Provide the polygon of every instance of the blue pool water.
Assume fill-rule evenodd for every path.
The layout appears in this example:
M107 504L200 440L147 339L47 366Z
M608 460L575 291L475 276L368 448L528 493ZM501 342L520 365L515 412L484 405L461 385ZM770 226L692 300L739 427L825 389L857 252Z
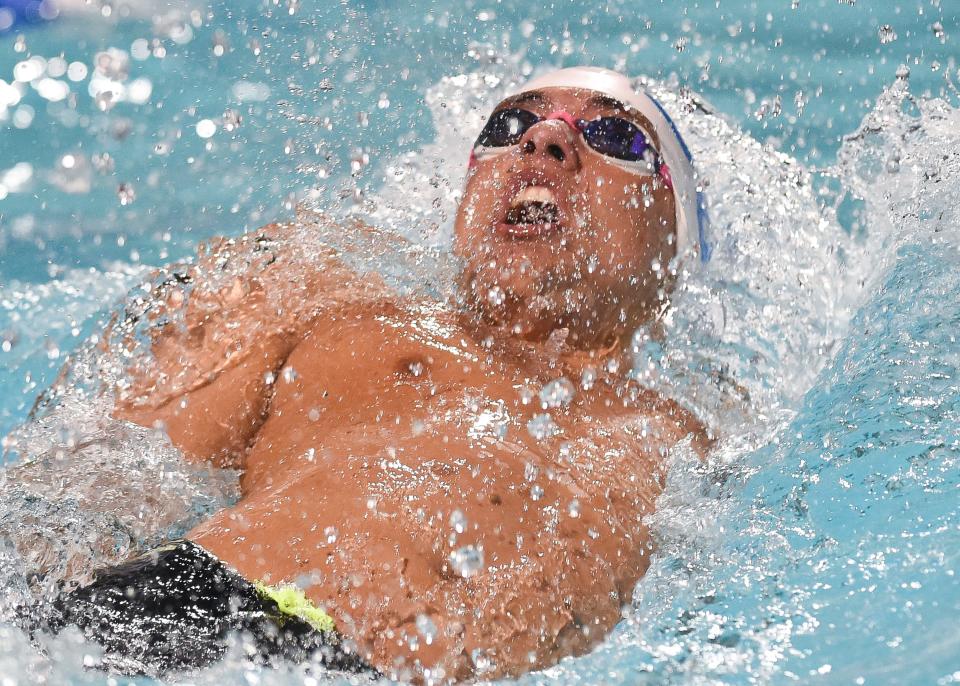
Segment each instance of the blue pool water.
M283 2L112 4L112 12L65 11L53 22L0 35L0 434L25 421L37 395L53 382L68 353L82 346L153 266L191 255L200 240L219 234L235 235L292 212L303 199L335 213L362 213L424 244L443 246L468 139L504 84L540 67L591 63L681 84L705 96L723 118L680 117L709 184L717 248L713 263L680 294L672 344L662 348L638 337L638 373L715 419L724 437L707 467L678 455L652 527L660 547L630 615L596 651L521 681L533 683L952 683L960 681L960 511L960 116L957 91L960 6L950 0L701 2L501 3ZM5 619L0 602L0 675L18 683L106 682L107 677L81 669L86 648L66 635L42 658ZM191 485L163 492L183 506L183 519L136 535L130 546L144 545L230 498L228 486L183 472L148 436L123 434L124 443L147 447L143 475L170 469ZM0 504L0 539L29 520L54 519L49 538L108 526L49 503L44 511L7 489ZM57 421L21 437L10 453L20 462L65 433L92 431L90 415L67 405ZM305 683L299 670L258 671L230 661L190 678L196 683ZM0 545L0 589L8 599L24 591L24 562ZM720 368L751 394L741 407L725 408L709 389Z

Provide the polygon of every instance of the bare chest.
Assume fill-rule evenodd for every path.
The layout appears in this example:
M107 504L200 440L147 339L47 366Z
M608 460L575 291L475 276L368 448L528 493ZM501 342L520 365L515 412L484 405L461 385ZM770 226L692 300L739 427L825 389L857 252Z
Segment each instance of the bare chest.
M412 470L445 454L470 454L480 457L494 457L511 462L518 471L559 468L589 475L596 483L616 478L627 462L631 472L660 446L648 419L624 386L597 383L586 389L579 379L569 379L559 371L534 374L514 361L497 357L462 331L455 322L431 312L396 312L353 316L325 323L305 338L272 381L275 389L268 416L246 460L245 489L320 465L355 461L365 464L372 459L399 455Z

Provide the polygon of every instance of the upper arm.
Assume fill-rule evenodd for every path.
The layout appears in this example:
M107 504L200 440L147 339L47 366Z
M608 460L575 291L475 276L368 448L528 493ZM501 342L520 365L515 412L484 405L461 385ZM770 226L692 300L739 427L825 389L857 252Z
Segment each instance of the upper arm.
M174 444L188 457L211 461L220 467L241 467L243 452L253 439L266 416L272 392L271 375L275 376L287 356L290 343L277 336L269 336L254 344L242 359L192 386L188 391L163 397L159 402L138 404L119 400L113 416L146 426L155 426L164 430Z
M146 330L139 340L128 333L116 333L128 339L117 341L131 361L117 390L115 416L144 425L162 425L174 443L190 456L233 465L255 435L265 416L273 389L266 376L276 374L312 322L324 312L347 300L369 296L376 287L354 275L332 252L318 245L308 251L293 225L271 225L236 239L219 239L201 247L195 264L166 271L171 276L152 287L148 306L138 325Z

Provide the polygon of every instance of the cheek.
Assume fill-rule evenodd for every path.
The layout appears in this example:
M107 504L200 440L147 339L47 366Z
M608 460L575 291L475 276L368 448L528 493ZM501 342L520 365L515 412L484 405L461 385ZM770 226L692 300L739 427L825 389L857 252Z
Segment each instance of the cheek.
M480 191L480 186L475 174L468 180L464 189L464 193L457 209L455 224L456 240L461 241L468 237L477 217L484 209L484 195Z
M591 237L596 247L605 253L632 251L639 242L639 238L643 233L642 227L645 222L642 207L633 196L622 192L595 198L591 204L590 213Z
M668 250L666 239L672 229L672 223L665 219L664 212L672 212L669 198L664 198L656 191L648 191L650 198L645 204L642 191L637 184L619 186L617 194L612 197L608 195L605 201L592 202L591 215L591 243L601 261L617 271L627 270L633 273L646 270L654 259L663 257Z
M463 198L458 209L458 220L472 220L476 218L482 219L484 215L488 214L495 203L495 199L498 195L498 187L502 184L498 180L499 176L495 169L485 168L488 163L483 163L469 173L464 189Z

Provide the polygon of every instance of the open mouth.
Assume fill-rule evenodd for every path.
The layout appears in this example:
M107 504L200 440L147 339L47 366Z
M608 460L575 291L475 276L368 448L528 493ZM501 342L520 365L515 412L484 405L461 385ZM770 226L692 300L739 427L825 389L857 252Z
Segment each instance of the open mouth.
M512 238L534 238L559 229L560 213L554 194L548 187L536 185L523 188L512 198L509 208L503 221L498 227L500 232Z

